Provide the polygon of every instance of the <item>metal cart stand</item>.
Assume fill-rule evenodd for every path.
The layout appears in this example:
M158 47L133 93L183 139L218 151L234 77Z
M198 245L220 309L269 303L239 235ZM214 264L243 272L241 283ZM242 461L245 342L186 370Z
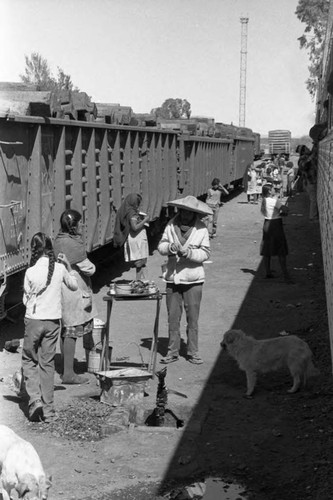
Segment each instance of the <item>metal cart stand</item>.
M104 296L103 300L107 302L107 309L105 331L103 338L103 344L100 364L99 371L107 371L110 367L110 363L108 353L110 335L111 315L113 302L122 301L128 302L135 301L156 301L156 310L153 330L148 371L152 373L152 377L155 378L155 370L157 358L158 337L160 308L162 296L161 292L150 295L122 295L112 294Z

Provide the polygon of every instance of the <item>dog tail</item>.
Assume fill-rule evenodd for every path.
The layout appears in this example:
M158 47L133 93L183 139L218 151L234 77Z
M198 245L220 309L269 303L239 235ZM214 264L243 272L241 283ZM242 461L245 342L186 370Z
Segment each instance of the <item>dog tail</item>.
M312 359L309 359L306 365L304 372L304 386L306 385L307 379L312 377L316 377L320 375L320 370L316 367L314 365Z

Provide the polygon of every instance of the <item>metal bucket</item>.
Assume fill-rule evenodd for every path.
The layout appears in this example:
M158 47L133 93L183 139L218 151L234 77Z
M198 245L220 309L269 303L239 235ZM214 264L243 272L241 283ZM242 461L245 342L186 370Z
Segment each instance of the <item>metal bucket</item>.
M93 323L92 335L92 339L93 345L91 346L91 350L101 350L102 348L102 342L105 329L105 323L101 320L97 318L94 318Z

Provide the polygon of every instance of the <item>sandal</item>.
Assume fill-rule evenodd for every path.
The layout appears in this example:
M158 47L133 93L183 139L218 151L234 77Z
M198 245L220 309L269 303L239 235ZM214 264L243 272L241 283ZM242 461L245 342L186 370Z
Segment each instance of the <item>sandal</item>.
M161 359L160 362L160 363L165 364L167 364L175 362L179 360L179 356L177 355L167 355L166 357Z
M203 364L203 361L201 357L197 354L188 356L188 361L193 364Z

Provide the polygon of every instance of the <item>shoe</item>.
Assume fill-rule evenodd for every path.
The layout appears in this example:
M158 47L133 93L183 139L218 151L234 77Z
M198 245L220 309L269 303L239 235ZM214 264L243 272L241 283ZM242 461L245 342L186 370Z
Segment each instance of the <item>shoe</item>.
M43 420L43 406L41 400L38 399L29 405L29 420L32 422L38 422Z
M203 361L201 357L197 354L191 356L187 356L189 357L187 358L190 363L195 364L203 364Z
M160 362L160 363L165 364L169 364L175 362L179 360L179 356L177 355L167 355L166 357L161 359Z
M74 376L66 378L61 377L62 384L65 385L73 385L88 384L89 382L89 378L84 376L75 374Z
M265 279L274 279L275 277L272 273L268 273L267 275L266 273Z

